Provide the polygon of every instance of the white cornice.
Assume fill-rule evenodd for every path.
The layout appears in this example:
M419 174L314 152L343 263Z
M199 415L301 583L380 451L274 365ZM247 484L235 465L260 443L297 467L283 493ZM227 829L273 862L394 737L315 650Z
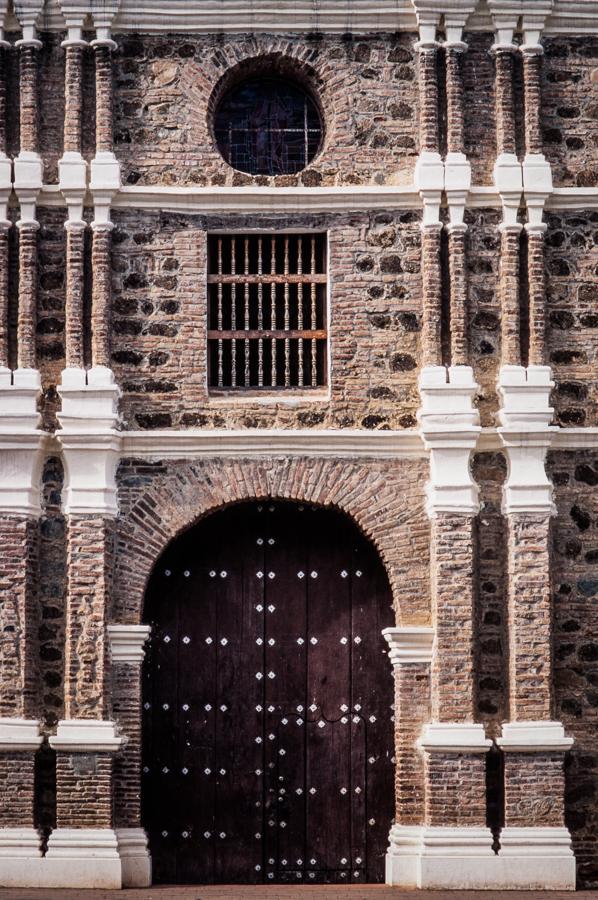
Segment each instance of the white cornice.
M421 209L423 204L415 185L376 185L316 187L179 187L152 185L123 187L116 194L112 202L112 208L160 210L191 214L275 214L320 213L384 209ZM550 211L598 209L598 188L556 187L548 197L545 208ZM470 187L466 199L467 208L501 208L501 198L495 187L478 185ZM38 205L44 207L65 207L66 201L58 185L43 185L38 198ZM93 205L93 195L88 191L84 205Z
M404 31L417 32L417 21L413 4L407 0L324 0L316 3L311 0L268 0L258 3L252 0L169 0L122 0L121 7L112 24L113 33L131 32L146 33L241 33L246 32L359 34ZM544 35L598 33L598 0L555 0L544 24ZM65 19L59 0L46 0L38 22L39 31L65 31ZM493 23L486 6L477 2L478 10L467 19L466 30L493 31ZM467 8L470 4L439 1L435 4L426 4L430 12L436 7L438 16L451 16L458 5ZM516 4L522 15L535 15L535 0ZM6 16L6 29L18 30L19 25L13 14ZM81 0L80 9L92 11L93 3L89 0ZM79 5L70 0L69 7Z
M107 627L113 663L142 663L145 653L145 644L150 634L150 625L130 625L114 624Z
M291 456L405 458L426 458L426 453L419 435L414 431L370 431L353 429L341 430L318 429L195 430L184 431L127 432L123 434L121 454L125 457L160 458L165 457L191 459L206 457L254 457L270 455Z

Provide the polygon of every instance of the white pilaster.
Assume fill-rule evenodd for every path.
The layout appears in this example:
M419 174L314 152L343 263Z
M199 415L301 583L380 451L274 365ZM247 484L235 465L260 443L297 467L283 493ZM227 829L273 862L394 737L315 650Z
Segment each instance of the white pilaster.
M48 850L41 869L42 879L41 883L46 887L120 889L122 885L122 865L118 849L118 841L115 831L111 829L56 829L51 834L48 843Z
M62 410L58 416L62 429L58 435L64 454L66 475L65 496L65 513L96 514L115 517L117 509L116 471L120 457L121 437L116 428L118 421L118 399L121 394L110 369L97 367L88 371L72 368L63 370L61 384L58 389L62 402Z
M44 433L39 427L40 416L37 410L38 399L41 393L41 382L38 370L22 369L12 372L8 369L0 368L0 513L36 517L40 515L42 452Z
M428 513L431 517L443 512L475 515L479 509L478 498L478 489L470 473L470 457L480 435L479 414L473 405L473 399L478 389L471 367L455 366L447 369L440 366L423 368L418 381L422 404L418 414L421 435L426 449L430 451L430 480L427 485Z
M549 403L550 393L554 385L549 367L545 366L503 366L500 371L498 389L503 404L499 416L501 425L498 429L508 460L508 474L504 492L503 508L506 514L520 512L552 515L556 511L552 499L552 486L545 471L545 460L555 429L550 424L554 412Z

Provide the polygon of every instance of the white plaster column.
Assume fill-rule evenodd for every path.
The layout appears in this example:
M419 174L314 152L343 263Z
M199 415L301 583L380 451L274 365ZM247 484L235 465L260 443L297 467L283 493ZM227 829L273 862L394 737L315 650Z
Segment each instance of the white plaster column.
M108 630L112 662L113 684L113 703L116 717L127 739L122 753L116 760L115 777L115 828L122 867L122 882L124 888L138 888L151 886L152 869L147 835L140 822L141 713L141 666L145 653L145 645L150 633L150 625L110 624ZM137 793L137 810L131 809L131 795Z
M423 759L417 748L417 738L430 712L430 671L434 630L426 626L403 626L384 629L383 634L389 646L388 655L393 668L395 685L395 753L396 763L395 786L395 819L389 834L389 845L386 857L386 884L408 888L419 886L421 854L424 830L424 795L425 789Z

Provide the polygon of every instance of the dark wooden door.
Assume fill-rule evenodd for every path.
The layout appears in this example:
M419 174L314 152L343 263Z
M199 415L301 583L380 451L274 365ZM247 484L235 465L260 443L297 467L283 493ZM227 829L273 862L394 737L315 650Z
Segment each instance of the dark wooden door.
M153 627L143 677L143 820L148 829L156 883L363 883L384 881L384 857L394 808L393 699L392 673L380 631L393 623L389 583L377 554L348 518L334 511L282 502L237 505L212 515L174 542L158 563L147 592L146 619Z

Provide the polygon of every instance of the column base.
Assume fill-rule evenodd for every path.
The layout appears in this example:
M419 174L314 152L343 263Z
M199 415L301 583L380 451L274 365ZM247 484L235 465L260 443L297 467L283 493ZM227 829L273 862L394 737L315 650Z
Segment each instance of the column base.
M575 862L567 829L559 828L512 828L503 830L501 838L502 847L498 855L493 852L491 831L486 828L411 826L394 825L390 833L390 844L386 859L386 883L394 886L430 889L493 890L575 890Z
M117 828L116 833L118 844L118 850L122 865L122 888L138 888L151 886L152 878L151 856L149 852L147 836L144 830L140 828Z
M119 854L117 837L113 829L57 829L50 836L47 855L44 859L42 869L43 887L121 889L122 885L122 864Z

